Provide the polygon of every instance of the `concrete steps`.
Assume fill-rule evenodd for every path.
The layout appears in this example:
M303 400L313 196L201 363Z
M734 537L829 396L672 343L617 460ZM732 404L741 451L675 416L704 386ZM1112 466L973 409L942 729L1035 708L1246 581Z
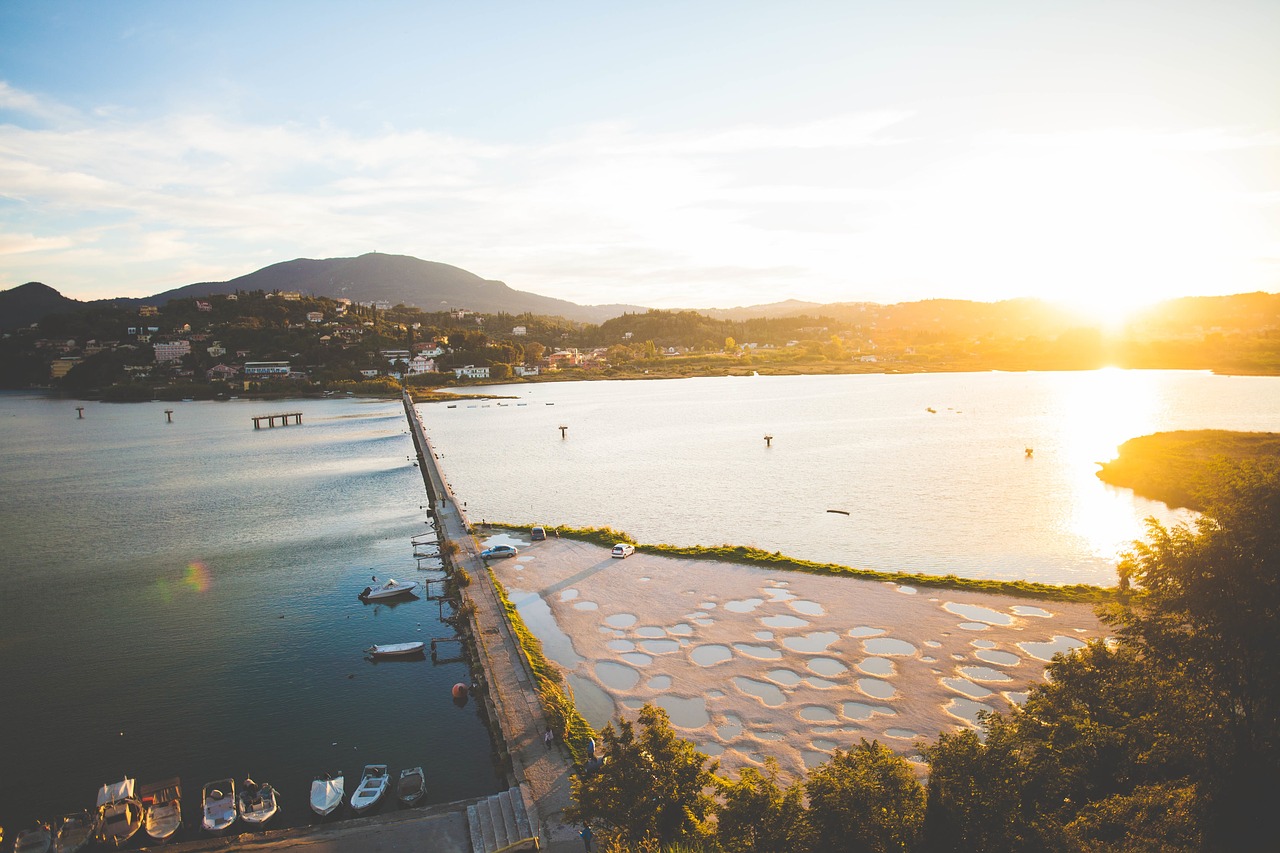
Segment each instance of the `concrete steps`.
M467 806L467 819L471 837L472 853L494 853L535 835L519 787L514 787ZM531 844L526 849L538 849Z

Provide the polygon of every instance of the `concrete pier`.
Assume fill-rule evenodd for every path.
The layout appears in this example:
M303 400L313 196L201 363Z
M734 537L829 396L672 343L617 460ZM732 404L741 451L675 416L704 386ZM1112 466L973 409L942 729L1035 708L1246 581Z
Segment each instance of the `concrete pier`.
M542 849L559 851L582 850L576 827L566 826L560 819L561 811L571 803L570 784L573 766L560 744L549 750L543 741L547 725L530 666L511 628L484 561L479 558L480 546L472 534L461 503L457 501L445 480L408 392L404 393L404 405L418 454L419 467L434 510L438 537L441 543L457 543L459 548L452 561L470 574L471 584L462 591L465 600L475 604L472 627L494 717L510 761L512 779L522 793L528 813L535 822Z

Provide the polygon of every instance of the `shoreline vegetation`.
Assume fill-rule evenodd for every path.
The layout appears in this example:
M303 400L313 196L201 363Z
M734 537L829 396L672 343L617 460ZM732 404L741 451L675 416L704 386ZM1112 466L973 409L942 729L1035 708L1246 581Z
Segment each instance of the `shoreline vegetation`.
M551 528L557 535L610 548L619 541L633 544L638 551L672 557L726 562L778 570L856 579L890 582L917 587L938 588L1054 601L1107 603L1116 600L1119 594L1118 588L1079 584L1062 586L1022 580L1012 581L964 578L954 575L934 575L861 569L830 563L823 563L795 558L749 546L683 546L639 543L627 533L609 528L581 528L560 526ZM485 523L486 529L526 531L537 522L522 525L491 521Z
M1128 488L1143 497L1164 502L1171 507L1204 511L1213 484L1222 481L1218 471L1224 466L1237 466L1243 463L1280 464L1280 433L1244 432L1221 430L1186 430L1154 433L1130 439L1121 445L1116 459L1100 463L1098 478L1111 485Z

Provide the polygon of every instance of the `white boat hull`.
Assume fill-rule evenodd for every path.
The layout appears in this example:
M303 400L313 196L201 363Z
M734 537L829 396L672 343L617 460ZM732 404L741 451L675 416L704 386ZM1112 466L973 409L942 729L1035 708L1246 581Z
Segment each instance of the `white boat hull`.
M366 765L361 782L351 798L351 807L358 814L365 812L377 805L386 793L390 781L386 765Z
M321 777L314 780L311 787L310 805L313 811L321 817L327 816L340 807L344 796L344 777L340 775L331 777Z

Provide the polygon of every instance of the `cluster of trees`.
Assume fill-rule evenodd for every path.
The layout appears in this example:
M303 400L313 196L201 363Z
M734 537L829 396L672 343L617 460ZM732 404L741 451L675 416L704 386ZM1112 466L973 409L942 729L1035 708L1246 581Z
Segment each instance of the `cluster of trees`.
M1129 593L1102 613L1116 636L1052 661L1046 682L1033 688L1022 707L984 717L980 731L947 732L923 747L928 781L919 782L910 764L877 742L864 742L784 786L774 767L742 769L736 780L719 778L717 764L675 735L663 711L646 705L635 724L624 719L601 734L608 761L598 773L576 778L570 820L593 823L615 850L655 850L679 842L704 851L802 853L806 851L1167 851L1271 849L1280 797L1280 464L1251 462L1220 466L1195 527L1166 528L1157 523L1119 566Z

